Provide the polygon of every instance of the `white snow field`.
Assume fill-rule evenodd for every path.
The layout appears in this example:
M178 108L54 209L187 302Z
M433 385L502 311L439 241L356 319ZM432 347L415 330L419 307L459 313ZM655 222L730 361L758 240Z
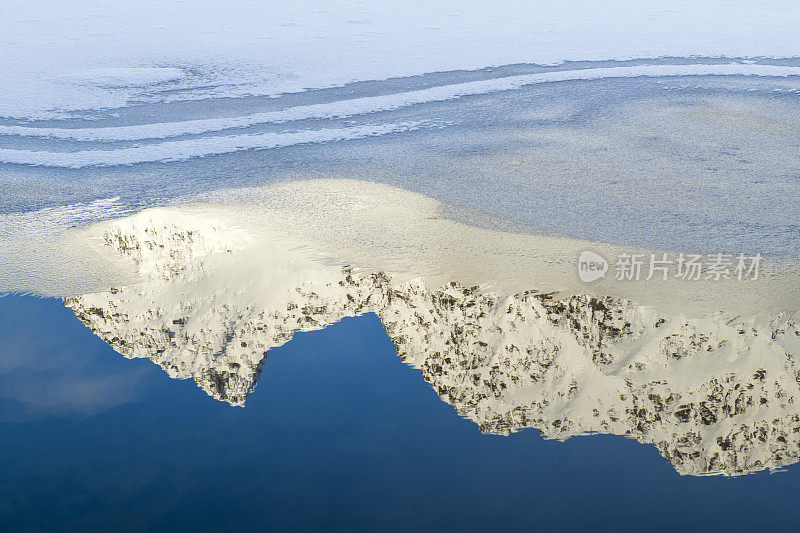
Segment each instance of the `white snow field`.
M800 56L800 11L794 1L663 1L659 2L574 0L488 2L471 0L440 0L428 2L292 0L245 0L181 2L104 0L58 1L4 0L0 5L0 116L23 118L59 117L70 111L124 106L134 100L166 101L221 96L272 95L357 81L520 63L552 64L564 61L590 61L671 56L786 57Z

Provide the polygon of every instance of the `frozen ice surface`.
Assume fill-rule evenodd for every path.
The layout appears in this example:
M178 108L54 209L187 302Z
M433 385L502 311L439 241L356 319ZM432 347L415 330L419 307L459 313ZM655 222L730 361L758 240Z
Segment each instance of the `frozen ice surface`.
M247 95L270 95L360 81L443 71L523 63L553 64L563 61L590 61L671 56L794 57L800 49L800 12L793 1L748 2L740 0L640 2L632 0L597 2L592 0L531 2L523 0L489 3L473 0L445 0L409 3L386 0L363 2L356 0L261 1L251 0L184 2L97 0L77 2L6 0L0 4L0 59L4 72L0 79L0 116L45 117L77 110L118 107L137 100L164 101Z
M120 204L131 210L178 201L210 190L321 176L374 180L421 193L455 207L449 215L475 220L475 214L508 220L520 229L625 245L709 252L757 253L796 257L800 252L797 234L800 209L795 200L800 193L799 78L795 61L742 63L708 59L566 65L550 68L523 66L466 73L448 73L364 83L273 98L214 99L179 103L152 103L95 113L93 120L69 119L10 124L0 137L0 177L4 186L0 211L7 214L118 197ZM617 76L597 78L604 69Z
M800 172L800 75L800 12L790 1L755 5L743 2L570 2L507 2L503 5L445 1L409 6L386 2L277 2L129 3L123 2L31 3L12 0L0 5L0 208L0 235L44 239L66 228L148 207L185 201L205 192L313 177L353 178L391 184L447 203L446 215L476 223L503 223L514 229L640 247L798 257ZM95 208L113 197L115 210Z

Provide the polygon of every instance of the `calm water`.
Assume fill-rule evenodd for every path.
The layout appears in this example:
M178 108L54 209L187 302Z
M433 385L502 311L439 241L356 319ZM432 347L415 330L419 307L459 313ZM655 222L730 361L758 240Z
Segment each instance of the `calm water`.
M288 344L270 351L260 382L243 409L211 399L190 381L173 381L148 360L126 360L111 350L57 300L8 295L0 299L0 528L7 530L175 529L368 530L480 530L500 526L513 530L571 530L590 527L606 531L687 528L708 530L797 529L800 519L793 510L800 473L796 466L777 474L759 473L735 478L679 476L652 446L613 436L579 437L562 442L543 439L531 429L506 437L485 435L441 400L415 370L402 363L376 315L348 318L317 332L300 333Z

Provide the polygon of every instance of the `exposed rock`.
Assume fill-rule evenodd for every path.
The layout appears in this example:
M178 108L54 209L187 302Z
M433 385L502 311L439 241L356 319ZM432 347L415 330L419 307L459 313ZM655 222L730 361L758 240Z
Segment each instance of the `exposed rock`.
M717 314L694 320L665 316L616 297L560 296L534 291L508 295L453 283L432 289L419 280L396 284L386 273L331 267L266 270L244 278L224 265L236 264L235 254L225 244L225 228L206 224L201 230L153 223L134 227L115 226L106 234L107 242L122 254L130 255L153 281L65 300L79 318L121 355L153 359L173 378L192 378L209 396L241 406L258 381L268 350L290 341L295 331L317 330L342 318L372 312L379 316L403 361L419 369L438 395L484 432L506 434L525 428L537 428L544 437L562 439L593 432L626 435L652 445L683 474L723 473L731 475L786 466L800 460L800 369L793 356L800 345L800 326L788 316L777 316L769 326Z

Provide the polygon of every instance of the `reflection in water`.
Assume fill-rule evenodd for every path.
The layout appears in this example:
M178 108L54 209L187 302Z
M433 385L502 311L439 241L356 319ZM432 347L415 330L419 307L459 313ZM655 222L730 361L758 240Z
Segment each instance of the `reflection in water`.
M379 316L403 361L418 369L440 397L487 433L506 434L524 428L537 428L545 437L562 439L593 432L626 435L644 443L653 443L681 474L721 473L731 475L786 466L800 460L799 366L792 355L800 352L800 324L792 315L778 315L768 324L718 314L690 319L667 315L617 297L564 296L535 291L504 295L453 282L434 289L419 280L397 283L387 274L344 267L302 267L237 265L236 277L226 267L236 263L236 255L218 241L185 228L156 226L116 227L105 234L106 242L124 255L131 256L150 281L65 300L79 318L114 349L125 356L151 358L173 378L192 378L209 395L234 405L243 405L259 378L268 350L288 342L295 331L320 329L344 317L373 312Z

